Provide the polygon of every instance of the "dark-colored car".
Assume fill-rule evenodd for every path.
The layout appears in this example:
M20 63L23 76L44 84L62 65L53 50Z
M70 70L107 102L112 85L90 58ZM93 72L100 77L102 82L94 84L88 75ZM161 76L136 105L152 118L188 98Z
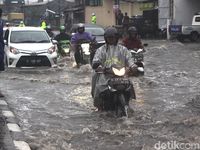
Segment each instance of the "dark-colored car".
M84 24L85 26L85 31L90 33L92 36L96 37L97 44L96 48L98 48L104 44L105 44L104 36L104 32L105 32L104 28L98 25L94 24ZM73 24L70 31L71 34L76 33L78 25L79 24Z

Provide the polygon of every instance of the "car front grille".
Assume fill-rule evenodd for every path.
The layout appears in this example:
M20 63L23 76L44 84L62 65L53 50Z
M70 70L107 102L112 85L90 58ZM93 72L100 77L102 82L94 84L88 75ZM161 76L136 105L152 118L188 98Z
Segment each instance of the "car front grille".
M22 56L17 63L16 67L34 67L39 66L37 67L42 66L47 66L51 67L51 64L49 60L46 56Z

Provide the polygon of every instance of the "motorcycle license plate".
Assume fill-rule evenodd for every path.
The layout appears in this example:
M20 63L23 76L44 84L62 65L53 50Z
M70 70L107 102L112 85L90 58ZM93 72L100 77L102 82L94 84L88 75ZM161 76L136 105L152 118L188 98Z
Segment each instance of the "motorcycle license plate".
M30 60L32 64L42 63L41 62L41 60L39 59L32 59Z
M124 78L113 78L109 80L109 84L114 85L129 85L130 83L130 81L128 79Z

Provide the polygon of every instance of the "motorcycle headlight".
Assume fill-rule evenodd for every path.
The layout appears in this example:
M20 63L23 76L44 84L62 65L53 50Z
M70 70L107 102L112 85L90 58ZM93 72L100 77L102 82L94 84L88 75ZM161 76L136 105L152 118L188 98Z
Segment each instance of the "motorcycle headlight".
M13 47L10 47L10 52L14 54L19 54L21 52L19 50Z
M48 53L51 54L56 51L56 50L55 46L53 46L48 49Z

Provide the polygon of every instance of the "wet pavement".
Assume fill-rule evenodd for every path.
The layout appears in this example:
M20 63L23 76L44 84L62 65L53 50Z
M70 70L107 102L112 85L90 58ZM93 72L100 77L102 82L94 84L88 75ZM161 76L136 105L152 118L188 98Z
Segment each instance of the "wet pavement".
M26 141L30 145L33 150L92 150L94 149L105 150L119 149L128 150L132 149L137 150L154 150L163 144L167 145L167 142L174 142L200 145L200 116L200 95L199 91L200 87L199 83L200 71L200 52L199 43L187 43L171 42L163 40L156 41L142 41L149 44L145 56L145 76L132 79L136 90L137 99L130 104L134 111L130 112L129 118L117 118L111 113L101 113L95 112L92 103L92 99L90 94L91 70L90 66L85 66L80 69L72 68L71 64L69 60L61 64L59 68L45 69L10 69L2 74L0 80L0 87L6 95L9 105L13 110L25 135ZM197 149L197 147L193 147L192 150Z
M9 132L7 125L6 126L7 121L6 123L6 119L3 115L1 110L7 109L4 107L6 106L0 106L0 150L15 150L15 148L13 142L13 138L11 137L10 130Z

